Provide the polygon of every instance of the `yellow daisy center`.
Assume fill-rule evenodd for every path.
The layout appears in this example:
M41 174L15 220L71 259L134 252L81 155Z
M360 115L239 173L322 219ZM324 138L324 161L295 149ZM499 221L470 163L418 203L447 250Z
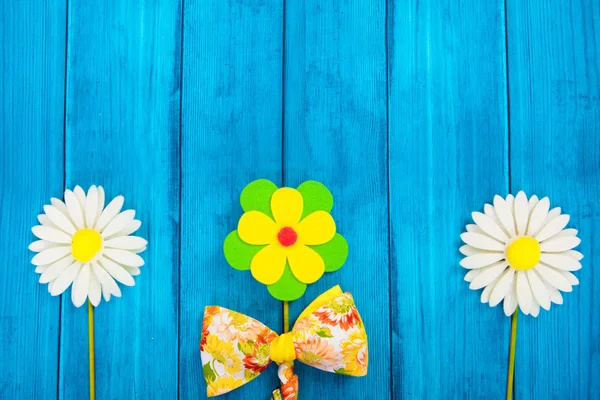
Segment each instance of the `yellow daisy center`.
M512 267L518 270L526 271L536 266L540 260L541 250L540 246L537 240L531 237L521 237L510 244L506 250L506 256L507 260Z
M93 259L102 247L102 237L98 232L92 229L80 229L72 236L72 256L78 261L83 262L87 262Z

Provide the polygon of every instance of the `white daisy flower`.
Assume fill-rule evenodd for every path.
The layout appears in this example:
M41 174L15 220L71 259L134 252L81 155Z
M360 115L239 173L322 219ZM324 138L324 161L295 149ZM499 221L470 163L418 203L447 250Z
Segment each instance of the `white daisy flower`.
M579 245L581 240L577 237L577 229L564 229L569 221L569 215L561 214L560 207L550 209L550 203L547 197L540 200L535 195L528 199L523 190L515 196L509 195L505 199L495 195L493 205L485 204L483 213L473 211L472 216L475 223L466 226L467 231L461 235L461 239L467 244L459 249L466 256L459 264L470 271L466 274L465 279L473 290L484 289L481 295L481 301L494 307L504 300L503 306L506 316L513 314L518 306L524 313L537 317L541 307L549 311L551 303L562 304L563 300L560 292L571 292L573 286L580 282L571 272L581 269L580 260L584 257L581 253L572 249Z
M141 267L145 262L138 254L146 249L147 241L142 238L129 235L138 230L141 225L140 221L134 219L135 211L131 210L120 212L124 201L123 196L117 196L104 208L105 196L102 186L91 186L86 195L81 186L76 186L74 190L65 190L64 201L55 198L51 198L51 205L44 205L44 214L37 216L40 224L32 228L32 233L40 239L30 244L29 249L37 253L31 261L36 267L35 272L41 274L39 283L48 283L48 290L54 297L61 294L72 284L72 303L79 308L88 299L95 307L100 303L101 292L106 302L111 296L121 297L121 292L115 280L127 286L135 286L133 276L139 275Z

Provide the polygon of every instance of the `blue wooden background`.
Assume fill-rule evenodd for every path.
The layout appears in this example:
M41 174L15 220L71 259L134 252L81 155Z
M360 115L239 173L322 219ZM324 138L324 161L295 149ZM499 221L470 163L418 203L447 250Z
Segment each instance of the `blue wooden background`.
M143 222L141 234L149 240L146 263L133 288L123 288L123 297L103 304L96 311L97 399L197 399L206 396L198 351L203 306L216 303L254 316L276 329L282 326L281 303L271 298L264 287L226 265L221 243L242 213L237 198L246 183L261 176L291 187L311 178L327 183L336 198L333 214L351 247L347 266L312 285L304 297L291 305L293 317L318 294L338 282L355 295L370 337L370 375L359 380L299 367L301 398L345 399L501 399L505 394L510 322L499 307L489 309L463 280L464 272L458 265L460 235L471 214L498 193L525 191L545 196L572 216L571 225L579 230L585 267L577 274L582 284L565 296L565 304L519 320L515 397L519 399L600 399L600 277L594 267L599 262L600 188L600 3L595 0L528 1L512 0L358 0L250 0L94 1L74 0L22 1L0 0L0 398L84 399L88 393L86 308L74 309L69 295L53 299L38 282L27 246L34 239L30 231L43 204L75 185L102 184L110 197L121 193ZM266 398L277 383L274 367L227 398Z

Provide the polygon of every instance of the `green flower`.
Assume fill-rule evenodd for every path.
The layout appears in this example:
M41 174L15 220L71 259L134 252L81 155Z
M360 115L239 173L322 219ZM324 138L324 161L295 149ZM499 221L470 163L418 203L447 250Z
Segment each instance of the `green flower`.
M345 262L348 252L347 242L336 230L335 222L329 213L333 205L333 197L327 188L321 183L314 181L303 182L297 189L289 188L279 188L273 183L264 179L253 181L243 189L240 200L244 213L239 221L237 230L230 233L224 241L224 253L229 264L239 270L250 270L255 279L266 285L272 296L283 301L292 301L302 296L308 284L316 282L324 272L332 272L340 268Z

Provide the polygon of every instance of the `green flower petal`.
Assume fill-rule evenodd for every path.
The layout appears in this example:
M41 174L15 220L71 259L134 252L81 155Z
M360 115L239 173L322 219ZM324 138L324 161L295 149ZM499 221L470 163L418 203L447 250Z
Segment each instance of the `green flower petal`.
M296 278L294 276L288 264L287 263L283 274L279 281L274 284L266 286L269 292L274 298L283 301L292 301L301 297L305 292L307 285L301 282Z
M261 245L259 246L247 244L241 240L236 230L230 233L225 239L223 248L226 260L232 267L238 270L250 270L250 264L254 256L265 246Z
M348 244L344 237L338 233L336 233L332 240L324 244L316 246L309 246L319 254L323 258L325 265L325 272L332 272L338 270L346 261L348 253Z
M319 182L315 181L306 181L296 188L302 195L304 203L302 218L316 211L321 210L328 212L330 212L333 206L333 196L326 186Z
M259 179L248 184L243 190L240 196L240 201L242 208L245 212L252 211L260 211L273 219L271 209L270 201L273 194L278 188L274 183L266 179Z

